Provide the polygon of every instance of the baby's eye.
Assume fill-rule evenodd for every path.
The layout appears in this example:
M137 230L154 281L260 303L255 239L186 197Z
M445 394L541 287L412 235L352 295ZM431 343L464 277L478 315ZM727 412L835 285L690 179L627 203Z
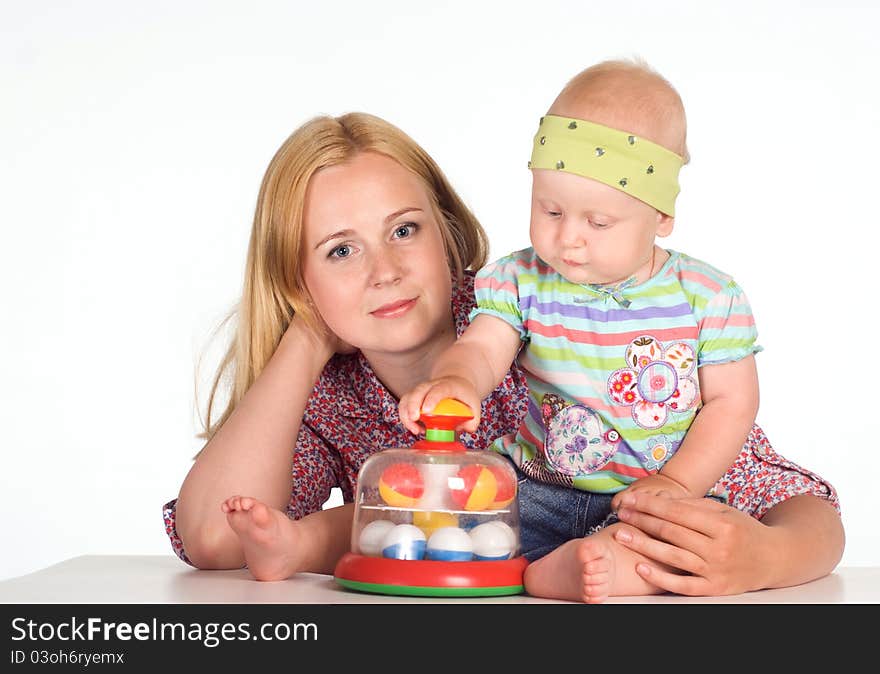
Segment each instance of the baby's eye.
M334 248L329 252L328 257L342 259L350 256L352 251L350 245L341 245Z
M610 225L609 223L598 221L591 221L592 226L598 229L603 229L609 227Z
M407 223L400 226L395 230L394 234L396 238L406 238L411 237L415 232L418 226L414 223Z
M558 211L546 210L547 214L551 217L559 217L562 213Z

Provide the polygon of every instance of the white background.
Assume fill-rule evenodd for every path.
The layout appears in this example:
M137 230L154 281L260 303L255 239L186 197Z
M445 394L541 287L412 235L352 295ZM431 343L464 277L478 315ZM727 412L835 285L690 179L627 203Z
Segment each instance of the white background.
M213 330L238 298L252 213L262 172L279 145L295 127L316 114L366 110L397 124L432 154L489 231L493 257L527 245L529 176L526 165L537 121L566 81L584 67L606 58L642 56L675 84L687 105L692 162L683 172L676 230L667 243L733 273L751 299L764 351L758 358L763 397L759 420L779 451L830 479L840 491L848 540L843 565L880 565L874 466L879 447L874 394L877 306L880 87L877 3L755 2L479 2L8 2L0 8L0 463L0 493L5 504L0 578L15 577L80 554L170 554L160 506L175 496L196 452L195 368Z

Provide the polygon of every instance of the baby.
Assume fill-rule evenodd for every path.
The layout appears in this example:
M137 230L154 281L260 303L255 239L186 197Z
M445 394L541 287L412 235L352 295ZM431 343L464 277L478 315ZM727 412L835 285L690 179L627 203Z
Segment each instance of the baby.
M679 95L665 79L643 64L616 61L598 64L578 74L560 93L538 126L530 164L533 177L530 246L482 268L476 282L477 307L463 336L438 359L431 378L400 399L400 420L415 433L420 410L430 411L441 398L455 397L479 412L481 399L494 389L516 357L528 376L530 409L517 434L498 439L492 448L508 455L521 473L520 498L523 552L532 562L526 571L525 588L532 595L597 603L610 596L659 592L635 572L641 557L615 540L628 531L615 515L625 494L642 491L677 498L707 495L739 454L754 424L758 403L756 330L747 298L731 277L706 263L657 245L656 239L672 233L680 167L687 162L685 112ZM585 537L572 537L567 522L584 524ZM462 428L473 432L478 416Z

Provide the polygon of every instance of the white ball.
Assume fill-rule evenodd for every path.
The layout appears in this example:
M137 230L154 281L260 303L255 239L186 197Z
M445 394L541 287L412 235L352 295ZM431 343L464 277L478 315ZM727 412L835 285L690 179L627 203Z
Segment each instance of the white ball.
M422 530L411 524L400 524L390 529L382 539L381 548L382 557L406 560L420 560L425 556L426 538Z
M498 520L494 520L474 527L470 532L470 536L473 542L474 557L479 560L502 560L510 558L517 546L516 535L510 526Z
M376 520L367 524L361 532L359 539L359 549L361 554L369 556L381 556L382 550L382 542L387 533L396 526L393 522L386 520Z
M473 555L473 541L466 531L457 527L442 527L435 530L427 542L427 559L442 561L469 561Z
M502 530L508 538L511 548L514 549L518 546L518 537L513 528L503 521L499 519L490 521L489 523Z

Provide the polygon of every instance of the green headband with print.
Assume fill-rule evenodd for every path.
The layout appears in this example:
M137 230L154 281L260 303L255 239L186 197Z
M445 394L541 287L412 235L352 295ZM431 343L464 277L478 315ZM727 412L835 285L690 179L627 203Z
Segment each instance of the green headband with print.
M629 133L584 120L547 115L542 118L535 139L529 168L560 170L596 180L631 195L670 216L674 216L675 200L679 192L678 173L684 162L680 156L657 144Z

